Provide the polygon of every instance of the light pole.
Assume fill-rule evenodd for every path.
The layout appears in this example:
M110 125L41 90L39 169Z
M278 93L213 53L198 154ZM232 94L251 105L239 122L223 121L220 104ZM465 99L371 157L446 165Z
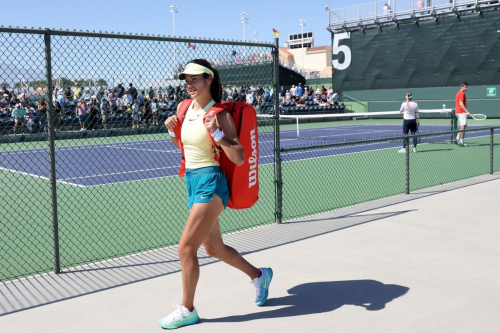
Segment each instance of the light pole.
M248 14L244 12L242 12L241 15L241 23L243 26L243 41L246 41L246 32L245 27L247 23L248 25ZM244 45L243 47L243 60L242 58L243 62L246 54L246 49Z
M244 12L242 12L241 15L241 22L243 25L243 41L246 41L246 36L245 25L248 24L248 14Z
M173 15L173 37L175 37L176 36L175 31L175 14L178 13L178 6L174 4L170 5L170 11ZM176 66L176 50L175 41L174 44L173 48L174 52L174 69L173 74L175 74Z
M300 19L301 30L302 44L303 53L302 58L302 69L303 73L305 71L304 64L305 53L304 46L304 40L303 29L305 25L306 20L302 19ZM304 76L304 73L303 74Z
M258 33L259 32L255 31L253 33L254 38L254 42L257 42L257 37Z

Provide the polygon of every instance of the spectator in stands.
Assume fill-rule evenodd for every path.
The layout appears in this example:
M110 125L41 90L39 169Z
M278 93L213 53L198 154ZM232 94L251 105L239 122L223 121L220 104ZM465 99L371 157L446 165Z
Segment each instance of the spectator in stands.
M258 85L257 89L256 90L256 103L261 103L263 102L264 94L264 87L263 89L262 85Z
M20 124L21 128L21 132L24 132L25 122L25 118L26 112L25 110L19 102L12 111L11 116L14 120L14 126L13 133L17 135L17 128Z
M159 103L157 98L154 98L152 102L151 103L152 122L153 127L154 126L158 126L158 115L160 108Z
M58 89L57 95L55 99L56 100L59 102L60 106L63 110L66 104L66 100L64 96L64 92L63 89Z
M78 117L81 128L80 132L81 131L86 131L86 125L88 114L87 108L87 104L83 100L79 100L75 111L75 115Z
M102 101L103 94L102 89L103 88L99 87L97 93L96 91L96 95L95 95L98 102L100 103L101 99Z
M125 90L125 91L122 97L122 103L124 108L128 110L132 105L134 101L131 94L129 90Z
M290 91L288 90L286 90L285 97L285 101L291 101L291 96L292 98Z
M298 83L298 87L296 89L296 94L299 98L303 96L304 91L302 87L301 88L301 83Z
M60 131L60 126L61 120L64 115L64 109L62 105L60 104L59 100L55 100L53 101L54 107L54 121L55 131L58 132Z
M23 88L22 91L21 95L20 93L20 98L23 98L21 97L26 96L27 99L28 97L29 99L30 95L26 88Z
M4 93L3 96L2 100L0 102L0 108L3 110L7 110L9 107L10 103L10 99L8 94Z
M133 114L132 112L132 128L139 128L139 121L140 105L138 101L132 105Z
M315 105L320 105L321 103L321 96L318 92L315 96L315 99L314 97L313 101Z
M146 123L146 127L149 127L150 124L149 123L151 119L151 101L146 97L145 96L144 103L143 112L142 116L142 120Z
M110 109L110 105L106 98L104 97L103 96L100 107L101 111L102 124L104 129L108 131L109 127L107 123Z
M152 100L154 98L154 94L153 87L151 86L149 91L148 94L150 100Z
M305 96L300 97L300 98L297 96L296 95L295 106L299 107L303 107L306 106L305 103Z
M144 107L145 97L145 91L141 91L141 94L139 96L137 102L138 100L139 110L140 110Z
M30 133L33 132L33 128L35 124L35 116L31 110L27 111L27 113L25 117L26 123L26 127Z
M90 103L91 101L92 94L91 93L89 88L85 88L85 92L82 95L80 99L84 100L86 103Z
M129 84L129 89L128 89L130 94L132 97L134 101L138 98L138 92L136 88L134 87L132 83Z
M175 101L175 90L170 84L167 89L168 100L169 104L173 104Z
M99 103L99 102L96 95L92 95L90 105L88 111L88 129L91 130L96 130L98 125Z
M312 86L308 86L310 87L307 89L307 96L312 97L314 97L314 91Z
M70 87L68 86L65 91L64 96L67 100L71 100L73 96L73 94Z
M227 99L228 101L232 101L233 99L233 92L230 84L228 84L226 89Z
M417 9L423 9L424 5L424 4L423 0L418 0L417 3Z
M9 101L12 97L12 96L11 92L8 91L5 86L2 86L0 93L2 95L8 94L6 95L9 97Z
M280 101L283 102L285 100L286 94L286 89L285 91L283 84L280 89L279 96Z
M114 92L116 96L118 99L122 98L125 91L125 87L124 89L123 84L120 80L117 87L115 87Z
M29 96L23 95L22 96L20 101L23 106L24 107L27 112L28 108L30 108L30 103L28 97Z
M43 131L45 130L45 126L47 121L47 112L48 106L46 103L45 99L41 99L38 105L37 109L37 113L39 117L39 120L40 130Z
M290 93L292 97L293 97L297 96L296 91L296 86L294 85L293 84L291 90L290 88Z
M332 97L334 105L338 105L339 99L339 94L336 92L334 92Z
M270 91L269 86L266 85L264 88L264 102L268 103L271 99L271 89Z
M73 97L75 100L79 100L82 94L82 93L79 83L75 83L75 87L73 91Z
M109 90L108 91L108 96L107 98L110 104L110 110L112 115L115 115L118 109L117 102L118 99L117 96L113 91Z
M246 103L251 104L249 105L254 105L255 99L255 94L256 94L254 90L249 89L249 90L246 94Z

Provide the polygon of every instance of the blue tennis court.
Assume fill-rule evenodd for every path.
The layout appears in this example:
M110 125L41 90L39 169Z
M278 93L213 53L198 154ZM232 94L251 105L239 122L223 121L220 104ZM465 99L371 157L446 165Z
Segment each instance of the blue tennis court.
M180 154L169 139L161 140L139 141L76 146L56 148L56 174L58 182L85 187L143 180L173 176L177 174L181 159ZM352 121L349 125L341 126L318 127L301 129L299 138L295 129L286 129L281 131L281 147L288 147L304 145L311 145L340 140L351 140L401 135L401 125L396 123L392 125L363 124L362 121ZM41 178L49 178L49 162L48 149L30 149L28 150L7 151L0 153L0 169L7 170ZM317 158L346 153L346 149L339 147L285 153L282 157L284 162L290 162L305 159ZM274 159L273 148L273 132L259 132L260 161L261 165L273 163ZM366 151L399 147L401 143L393 141L350 146L348 153L357 153ZM450 126L440 125L421 125L421 132L449 130ZM437 136L439 140L443 140L443 136ZM476 132L475 137L482 134Z

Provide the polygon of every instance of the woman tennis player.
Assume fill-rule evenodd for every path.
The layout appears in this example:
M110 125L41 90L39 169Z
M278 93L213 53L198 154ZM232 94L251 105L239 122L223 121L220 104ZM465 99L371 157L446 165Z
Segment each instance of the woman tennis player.
M183 72L178 77L186 82L186 88L192 101L184 117L181 130L181 139L184 149L186 168L185 175L190 212L178 245L178 251L182 272L183 294L182 302L172 313L158 321L161 328L173 329L197 323L199 318L194 302L195 291L199 277L199 267L197 252L202 243L208 254L246 273L256 288L256 303L259 307L267 301L269 287L273 274L270 268L257 268L250 264L234 249L224 244L221 235L218 218L228 203L229 191L225 177L218 163L214 158L214 153L208 131L230 160L239 166L243 163L244 151L236 134L235 125L231 116L227 111L220 112L215 117L204 115L216 102L221 103L222 87L218 71L214 69L208 61L201 59L196 59L186 64ZM178 121L177 114L165 120L165 124L175 146L179 147L173 131Z
M411 130L411 134L415 134L418 130L419 124L419 110L417 102L413 102L413 96L411 92L406 94L406 102L402 103L400 110L400 113L403 113L404 118L403 125L403 134L407 135ZM413 153L417 152L416 145L417 147L417 139L415 136L413 139ZM406 145L406 140L403 140L403 148L398 153L405 153L407 148Z

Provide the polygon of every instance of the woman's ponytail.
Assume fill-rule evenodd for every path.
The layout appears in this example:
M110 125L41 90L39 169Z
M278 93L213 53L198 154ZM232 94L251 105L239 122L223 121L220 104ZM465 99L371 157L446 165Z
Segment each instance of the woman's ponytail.
M214 76L210 87L212 98L216 103L221 103L222 97L222 86L219 73L216 69L212 68L210 69L214 72Z

